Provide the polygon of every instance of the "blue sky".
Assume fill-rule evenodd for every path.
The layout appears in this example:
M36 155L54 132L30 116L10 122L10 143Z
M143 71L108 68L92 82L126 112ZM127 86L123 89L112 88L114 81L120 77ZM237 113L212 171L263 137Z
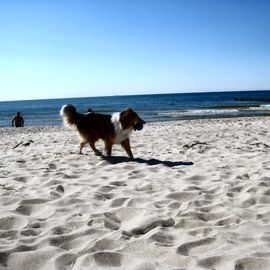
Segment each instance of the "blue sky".
M109 0L48 1L0 0L0 101L12 100L113 95L130 94L172 93L210 91L251 90L263 90L270 89L270 1L266 0L154 0L135 0L131 1Z

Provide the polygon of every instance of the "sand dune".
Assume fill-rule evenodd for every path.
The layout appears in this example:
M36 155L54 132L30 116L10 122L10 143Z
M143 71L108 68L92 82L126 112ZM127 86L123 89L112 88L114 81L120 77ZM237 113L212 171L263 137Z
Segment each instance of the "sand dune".
M98 157L86 146L83 155L78 155L78 138L76 132L63 127L15 128L0 129L0 263L0 269L13 270L70 269L74 270L89 269L174 270L179 269L210 269L239 270L270 269L270 145L269 141L270 127L270 118L255 118L202 120L156 123L148 123L142 131L134 132L131 139L135 159L131 162L119 146L113 146L113 158ZM101 141L97 146L102 151L104 146Z

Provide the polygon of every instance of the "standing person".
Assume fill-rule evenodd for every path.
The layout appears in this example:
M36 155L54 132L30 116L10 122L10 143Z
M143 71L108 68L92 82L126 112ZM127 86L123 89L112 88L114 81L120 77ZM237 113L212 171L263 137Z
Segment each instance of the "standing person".
M19 127L23 127L24 125L24 120L22 116L21 117L20 112L17 112L13 119L12 120L12 126Z

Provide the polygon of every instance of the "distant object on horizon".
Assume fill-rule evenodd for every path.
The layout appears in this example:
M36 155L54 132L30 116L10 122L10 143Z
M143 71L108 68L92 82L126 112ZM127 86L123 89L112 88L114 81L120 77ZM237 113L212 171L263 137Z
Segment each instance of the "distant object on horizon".
M270 102L270 98L261 98L257 97L259 98L255 97L243 97L239 98L235 97L234 100L237 101L257 101L266 102Z

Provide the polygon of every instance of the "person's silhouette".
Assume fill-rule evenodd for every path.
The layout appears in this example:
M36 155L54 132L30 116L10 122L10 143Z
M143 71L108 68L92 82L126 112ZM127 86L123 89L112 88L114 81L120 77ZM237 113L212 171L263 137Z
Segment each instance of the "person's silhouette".
M12 126L19 127L23 127L24 125L24 120L22 116L21 117L20 112L17 112L13 119L12 120Z

